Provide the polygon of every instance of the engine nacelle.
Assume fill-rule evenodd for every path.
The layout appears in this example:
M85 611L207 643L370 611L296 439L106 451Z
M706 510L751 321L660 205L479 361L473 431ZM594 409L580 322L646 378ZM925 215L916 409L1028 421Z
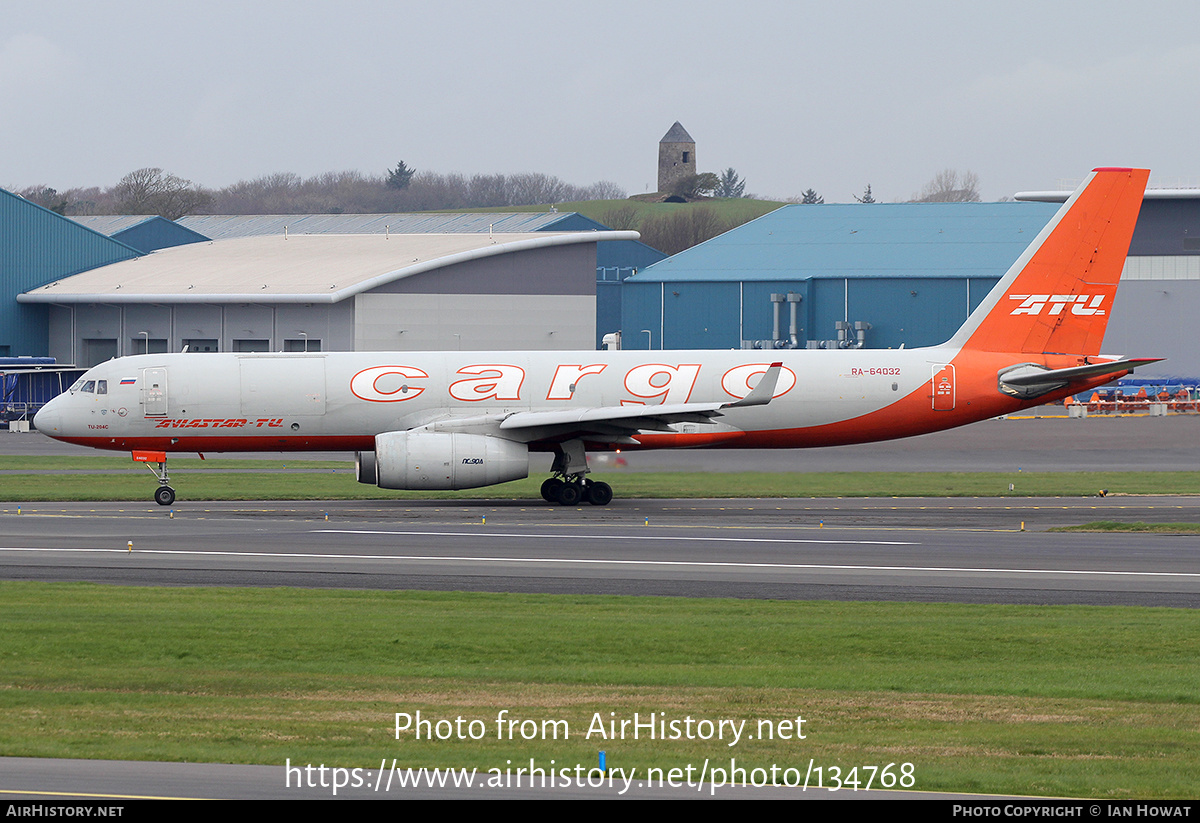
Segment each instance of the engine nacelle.
M491 436L453 432L409 432L389 432L377 435L374 459L377 484L380 488L403 490L451 490L481 487L528 477L529 453L526 444ZM361 457L358 462L361 482L363 473Z
M359 483L363 483L371 485L377 485L378 481L376 465L375 452L369 451L367 452L355 452L355 459L356 478Z

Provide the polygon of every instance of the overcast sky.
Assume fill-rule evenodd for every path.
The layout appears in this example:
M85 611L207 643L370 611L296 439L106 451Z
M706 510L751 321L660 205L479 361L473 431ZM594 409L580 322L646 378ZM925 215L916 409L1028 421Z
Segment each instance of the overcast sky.
M655 188L657 143L676 119L693 135L701 171L736 167L756 195L783 198L813 187L830 202L848 202L869 183L880 201L906 200L946 167L977 172L985 200L1067 184L1099 165L1147 165L1157 186L1200 185L1200 3L1188 2L772 2L710 0L613 2L336 2L39 2L0 0L0 187L111 185L132 169L153 165L212 188L282 170L307 175L349 168L378 174L402 160L420 170L471 173L539 171L579 185L609 179L635 194Z

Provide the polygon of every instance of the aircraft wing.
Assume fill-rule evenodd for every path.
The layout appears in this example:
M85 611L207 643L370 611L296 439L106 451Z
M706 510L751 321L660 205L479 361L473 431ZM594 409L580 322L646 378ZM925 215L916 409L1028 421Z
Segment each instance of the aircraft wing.
M507 417L500 424L501 430L509 430L548 426L575 425L585 428L590 424L606 423L632 429L647 427L656 428L678 422L708 422L711 418L721 416L721 409L728 404L716 403L686 403L666 405L636 405L568 410L564 411L520 412Z
M621 433L628 435L641 431L670 431L670 424L684 422L708 423L727 409L769 404L772 398L783 363L773 363L747 396L737 401L649 405L639 404L546 411L516 412L500 422L499 429L514 432L532 429L552 429L559 433L568 431L607 434Z

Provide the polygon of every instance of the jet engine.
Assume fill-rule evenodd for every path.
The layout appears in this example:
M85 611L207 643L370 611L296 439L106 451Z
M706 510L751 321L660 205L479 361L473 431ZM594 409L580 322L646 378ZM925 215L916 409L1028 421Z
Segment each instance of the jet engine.
M378 481L375 456L375 451L355 452L355 466L357 482L372 485L377 485Z
M411 490L450 490L482 487L527 477L529 469L529 452L526 444L491 436L452 432L405 431L377 434L375 453L361 452L356 455L356 469L358 482L373 483L384 489Z

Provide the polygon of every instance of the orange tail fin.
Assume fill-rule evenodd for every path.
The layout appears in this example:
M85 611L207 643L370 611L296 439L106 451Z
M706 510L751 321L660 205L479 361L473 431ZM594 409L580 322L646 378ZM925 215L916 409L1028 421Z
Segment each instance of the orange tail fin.
M1068 200L947 344L984 351L1092 355L1099 353L1114 298L1140 208L1149 170L1122 168L1097 168Z

